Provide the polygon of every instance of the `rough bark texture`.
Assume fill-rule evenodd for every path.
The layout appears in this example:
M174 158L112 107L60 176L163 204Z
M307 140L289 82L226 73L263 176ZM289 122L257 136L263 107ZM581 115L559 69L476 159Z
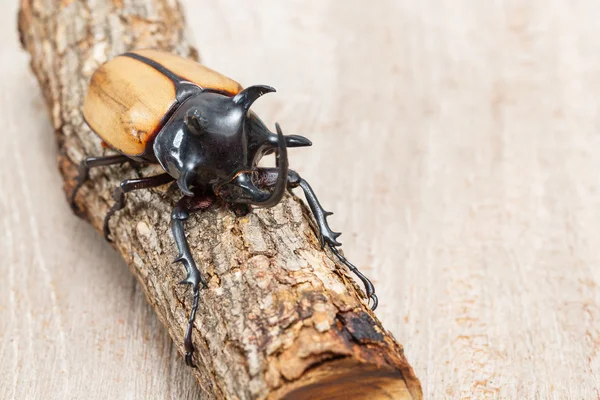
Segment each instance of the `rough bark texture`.
M317 393L326 398L421 398L420 384L404 356L402 348L382 326L364 302L362 293L346 270L319 247L308 211L296 197L287 195L279 206L238 218L224 208L216 207L190 218L187 229L193 254L209 282L209 288L203 291L194 333L196 378L209 398L318 398ZM38 78L51 114L59 150L59 167L65 181L65 191L68 195L73 188L77 165L84 156L109 153L84 123L80 109L88 81L95 68L111 57L133 48L159 48L197 59L197 52L186 38L184 18L179 4L172 0L146 0L85 2L76 0L22 0L19 18L21 41L32 57L31 65ZM189 289L176 283L184 276L183 267L172 262L177 253L169 229L171 208L180 195L174 188L166 188L134 192L128 195L126 208L115 216L111 224L116 247L140 281L150 301L181 352L185 327L191 304ZM93 169L90 182L79 192L78 203L86 219L98 230L112 201L111 192L121 179L152 174L156 166L135 167L127 166Z

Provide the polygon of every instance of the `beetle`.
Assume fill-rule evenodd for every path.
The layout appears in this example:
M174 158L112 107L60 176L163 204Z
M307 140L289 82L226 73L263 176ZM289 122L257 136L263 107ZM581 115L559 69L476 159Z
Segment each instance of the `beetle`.
M104 219L104 237L110 242L110 217L125 206L125 194L131 191L156 187L175 182L184 196L175 205L171 214L171 229L179 254L175 261L183 263L187 276L181 283L190 285L194 294L184 342L186 364L192 365L192 328L199 302L200 285L206 288L207 283L195 263L185 236L184 223L191 213L206 209L219 198L240 217L251 211L252 206L271 207L279 203L287 189L301 187L316 222L321 246L325 246L362 281L374 311L378 303L373 284L339 252L338 233L331 230L326 219L331 214L322 207L310 185L296 172L288 168L287 147L312 146L311 141L300 135L283 135L280 125L276 124L276 133L271 132L250 108L254 101L264 94L276 91L271 86L259 85L244 88L237 82L194 61L164 51L146 49L132 51L116 57L100 66L92 75L84 101L83 114L85 122L117 155L85 158L79 165L76 183L70 197L71 206L77 213L76 194L89 177L90 168L131 162L158 163L165 172L159 175L123 180L113 192L114 203ZM276 155L276 168L261 168L256 165L262 157L272 153Z

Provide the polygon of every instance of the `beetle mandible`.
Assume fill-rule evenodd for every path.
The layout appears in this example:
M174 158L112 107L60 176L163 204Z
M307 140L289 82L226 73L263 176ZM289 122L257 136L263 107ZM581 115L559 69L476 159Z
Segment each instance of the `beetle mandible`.
M298 187L302 189L317 224L319 244L326 247L362 281L374 310L378 302L372 283L339 252L338 234L330 229L326 218L333 213L324 210L309 184L294 171L288 169L287 147L312 146L307 138L297 135L283 135L278 123L273 134L249 107L263 94L276 91L269 86L259 85L243 88L236 82L198 63L167 52L146 49L128 52L101 65L92 76L84 102L83 113L86 123L109 147L117 151L118 155L85 158L79 166L77 182L70 199L72 208L77 211L75 200L78 191L88 178L90 168L134 161L160 164L165 172L155 176L123 180L113 193L115 202L104 219L104 236L110 241L109 221L113 214L124 207L126 193L134 190L157 187L175 181L184 196L176 204L171 215L171 229L179 254L176 261L184 264L187 275L182 283L192 285L193 303L184 340L186 364L192 365L193 346L191 338L193 322L198 308L200 285L207 287L207 283L195 263L184 233L184 223L192 212L204 210L220 198L239 216L250 212L252 206L271 207L279 203L286 190ZM276 154L277 168L261 168L256 165L262 157L272 153Z

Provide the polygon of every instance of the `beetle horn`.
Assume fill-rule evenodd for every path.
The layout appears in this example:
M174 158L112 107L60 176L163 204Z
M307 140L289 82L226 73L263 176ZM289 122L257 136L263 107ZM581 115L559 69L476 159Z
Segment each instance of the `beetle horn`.
M278 176L271 196L265 201L261 203L253 203L254 205L266 207L272 207L281 201L285 192L287 185L288 166L287 149L286 141L279 124L276 122L276 127L278 142L277 162L278 170Z
M303 136L299 135L286 135L285 138L287 147L303 147L312 146L312 142L307 138Z
M177 185L184 195L189 196L194 196L194 193L189 189L190 171L191 170L186 170L181 173L181 174L177 180Z
M252 181L250 173L246 172L240 173L230 182L222 186L218 191L227 202L249 204L262 207L272 207L280 202L285 192L287 185L288 163L286 142L278 124L276 124L279 140L277 159L278 169L277 181L274 186L274 190L271 192L259 189Z
M242 106L245 111L248 111L253 102L257 100L261 95L271 92L275 92L275 89L269 86L263 85L255 85L246 88L235 96L232 100L235 104Z
M284 135L284 139L287 147L303 147L312 146L312 142L307 138L303 136L299 135ZM269 143L275 147L278 146L279 138L278 140L278 135L270 134L268 138Z

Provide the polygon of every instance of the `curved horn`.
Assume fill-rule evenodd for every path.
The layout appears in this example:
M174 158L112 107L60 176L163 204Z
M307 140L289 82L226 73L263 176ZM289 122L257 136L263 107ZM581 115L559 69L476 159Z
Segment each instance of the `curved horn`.
M177 180L177 184L180 190L187 196L194 196L194 193L189 189L188 182L190 174L190 170L185 170L187 171L183 171Z
M286 141L284 136L278 123L276 123L276 127L278 139L278 151L277 155L278 175L272 194L269 198L262 202L257 202L251 203L257 206L268 207L272 207L281 201L285 192L287 185L288 166L287 149Z
M259 189L252 181L251 176L247 171L239 174L230 182L226 184L220 189L216 190L221 193L225 200L234 203L249 204L262 207L272 207L280 202L285 192L287 185L288 164L286 144L279 125L276 125L279 138L277 161L278 168L277 175L277 179L274 185L274 189L272 193L268 191Z
M235 104L242 106L245 111L248 111L253 102L257 99L264 94L271 92L275 92L275 89L269 86L263 85L255 85L246 88L235 96L232 100Z
M291 148L294 147L301 147L312 146L312 142L307 138L303 136L299 135L286 135L284 136L287 147ZM271 133L268 138L269 143L274 146L278 146L278 136Z
M285 136L287 146L290 147L299 147L312 146L312 142L307 138L303 136L299 135L289 135Z

